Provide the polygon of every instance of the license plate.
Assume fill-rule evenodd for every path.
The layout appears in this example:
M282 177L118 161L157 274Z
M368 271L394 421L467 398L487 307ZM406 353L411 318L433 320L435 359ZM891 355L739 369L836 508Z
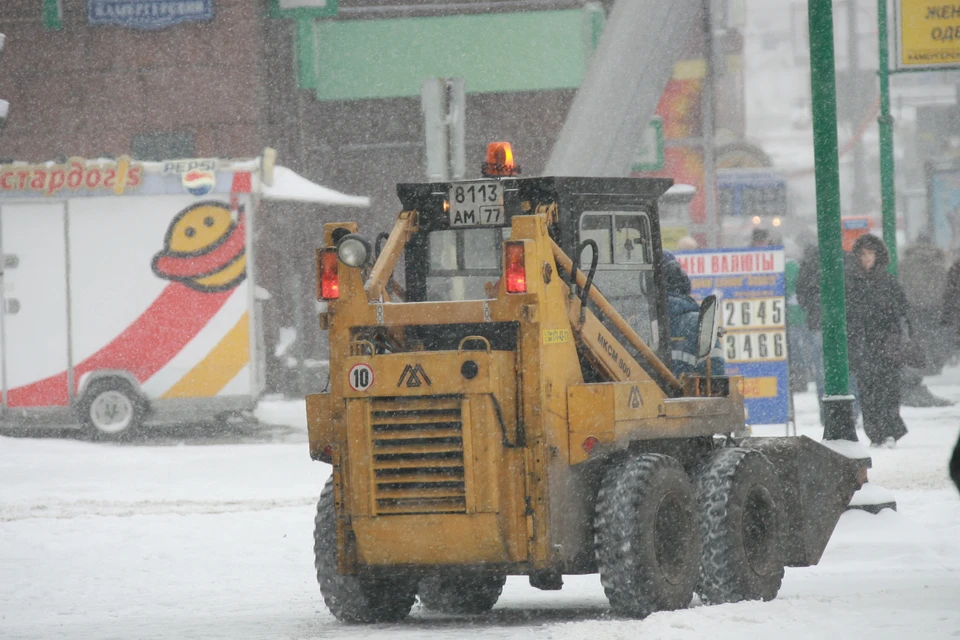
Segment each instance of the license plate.
M505 222L503 190L499 181L452 184L447 198L450 204L449 221L451 227L498 226L503 226Z

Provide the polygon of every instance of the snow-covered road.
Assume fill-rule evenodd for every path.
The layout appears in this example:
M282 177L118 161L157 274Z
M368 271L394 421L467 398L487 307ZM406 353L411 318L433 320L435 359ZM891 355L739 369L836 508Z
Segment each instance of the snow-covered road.
M495 611L472 619L430 615L418 607L404 624L355 627L338 624L324 608L312 567L312 525L315 500L330 468L308 459L304 435L297 442L233 444L170 444L104 445L73 440L0 438L0 638L192 638L447 638L473 636L507 638L731 638L960 638L960 496L946 477L946 459L960 427L960 407L903 410L911 432L895 450L875 450L871 480L895 492L900 512L845 513L818 567L788 570L780 596L771 603L746 603L659 613L639 622L611 617L597 576L567 577L562 592L539 592L520 578L510 578ZM797 395L799 432L819 438L813 394ZM960 370L931 380L935 393L960 400Z

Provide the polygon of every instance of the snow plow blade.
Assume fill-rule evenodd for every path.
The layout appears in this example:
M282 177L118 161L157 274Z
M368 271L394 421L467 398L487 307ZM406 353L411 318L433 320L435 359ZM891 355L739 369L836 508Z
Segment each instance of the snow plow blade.
M859 470L858 462L844 456L805 436L797 437L761 437L745 439L740 446L762 452L774 466L781 482L785 505L786 525L783 529L784 561L786 566L797 567L817 565L839 519L859 486L857 481Z

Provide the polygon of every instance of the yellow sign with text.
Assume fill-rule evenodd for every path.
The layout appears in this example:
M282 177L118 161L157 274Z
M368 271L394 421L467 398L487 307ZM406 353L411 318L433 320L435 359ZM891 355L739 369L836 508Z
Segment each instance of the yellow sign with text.
M661 229L661 241L663 249L672 250L676 250L678 241L682 238L688 236L689 232L687 226L663 226Z
M960 68L960 3L948 3L931 0L896 0L898 47L898 54L895 58L896 68L901 69L917 69L955 67Z
M569 342L571 339L571 333L569 329L545 329L543 332L543 344L553 344Z
M748 378L744 380L744 391L743 393L745 398L772 398L778 396L777 383L777 377L761 377L759 378Z

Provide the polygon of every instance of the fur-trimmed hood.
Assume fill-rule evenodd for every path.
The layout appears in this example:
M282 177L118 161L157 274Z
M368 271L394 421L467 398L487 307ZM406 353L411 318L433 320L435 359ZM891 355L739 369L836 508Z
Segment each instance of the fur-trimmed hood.
M884 242L880 237L870 234L861 235L855 242L851 252L854 256L858 256L861 249L866 248L872 249L876 254L876 260L872 271L885 270L890 262L889 252Z

